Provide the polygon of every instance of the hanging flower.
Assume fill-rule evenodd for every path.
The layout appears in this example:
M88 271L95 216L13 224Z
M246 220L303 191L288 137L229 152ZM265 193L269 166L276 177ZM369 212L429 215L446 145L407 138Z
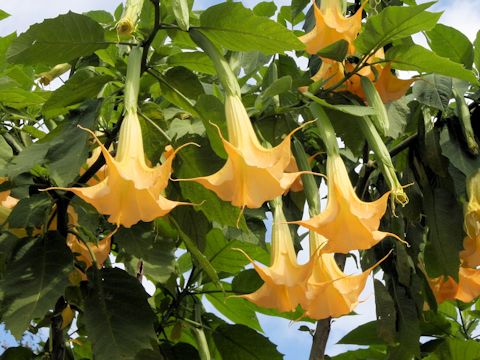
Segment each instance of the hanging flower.
M273 308L283 312L294 311L298 305L305 302L305 295L306 291L305 282L311 271L310 265L298 265L291 234L279 202L275 208L272 229L271 254L271 262L270 267L266 268L260 266L244 253L252 264L264 283L258 290L253 293L240 296L262 307Z
M464 240L463 247L464 245L464 250L459 254L463 262L463 266L470 267L475 267L480 265L480 171L478 171L471 177L470 177L467 183L467 191L469 199L465 212L465 219L464 223L465 229L467 235Z
M172 163L176 152L169 145L166 149L164 163L153 168L149 167L146 163L143 151L143 144L140 124L136 113L127 113L121 127L117 154L114 159L97 138L94 133L87 129L98 143L105 158L107 167L105 179L97 184L89 187L79 188L50 188L55 189L70 191L95 207L99 213L109 215L108 221L117 225L122 225L128 228L140 221L147 222L166 215L174 208L179 205L185 205L189 203L168 200L163 196L163 192L167 186L169 178L172 172Z
M227 95L225 105L229 140L224 139L219 129L219 134L228 156L226 163L217 173L208 176L193 178L188 180L197 182L216 193L222 200L231 202L235 206L241 207L258 208L266 201L271 200L288 191L294 182L303 173L297 171L296 165L292 166L292 155L290 147L291 135L300 128L293 131L276 147L269 149L263 147L259 142L253 128L246 110L239 96ZM285 172L292 169L294 172Z
M382 70L378 79L374 84L382 99L383 103L388 103L400 99L409 89L412 84L417 79L411 79L403 80L398 78L392 73L391 69L391 65L389 62Z
M315 54L322 49L340 40L346 40L349 44L349 54L353 54L355 50L353 43L361 29L362 13L366 0L361 6L359 10L352 16L348 18L344 16L342 7L339 0L322 0L319 8L313 0L313 5L315 20L315 27L308 33L299 38L306 46L306 51L310 54Z
M311 254L312 272L307 282L307 290L305 298L306 302L301 305L305 310L305 316L317 320L333 317L338 317L349 314L358 304L360 295L364 288L369 275L373 269L381 263L390 253L374 265L362 273L355 275L346 275L338 266L335 260L333 253L326 253L315 244L311 249ZM319 235L310 233L310 241L317 245L319 239L324 243L326 239Z
M308 220L303 220L291 222L304 226L328 239L327 244L321 250L325 253L347 253L354 249L369 249L387 236L397 236L387 232L379 231L380 220L386 211L389 192L374 202L364 202L358 198L352 186L345 166L340 156L332 154L327 157L328 201L326 209L321 213Z
M466 303L470 302L480 296L480 270L464 267L460 267L459 272L459 282L457 283L453 278L449 276L446 278L443 276L429 280L430 286L435 296L438 303L441 303L447 300L454 300L456 299Z

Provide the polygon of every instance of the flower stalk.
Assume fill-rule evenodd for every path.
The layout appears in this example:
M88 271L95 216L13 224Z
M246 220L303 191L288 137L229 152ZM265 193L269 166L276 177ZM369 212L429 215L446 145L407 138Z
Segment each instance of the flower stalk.
M369 116L364 117L360 117L358 123L364 136L366 137L368 143L373 150L378 160L380 169L390 187L393 201L404 206L409 202L408 197L404 191L403 187L397 177L393 163L388 150Z

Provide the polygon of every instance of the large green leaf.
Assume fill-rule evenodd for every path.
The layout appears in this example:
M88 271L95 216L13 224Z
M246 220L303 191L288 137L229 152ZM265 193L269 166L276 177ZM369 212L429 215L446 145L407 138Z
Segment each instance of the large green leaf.
M208 56L203 52L193 51L195 52L184 52L175 54L168 57L167 60L168 64L174 66L182 66L192 71L195 71L211 75L216 75L215 69L212 62Z
M364 359L373 360L383 360L387 358L387 355L384 347L370 347L367 349L361 349L349 351L332 357L329 359L336 360L366 360Z
M70 182L78 175L80 167L83 165L88 155L88 141L91 137L86 131L79 129L77 125L92 129L94 125L99 108L100 101L91 101L78 109L72 111L70 117L64 121L56 128L40 140L28 147L12 159L8 165L7 170L9 177L13 177L24 172L27 172L37 165L44 165L49 170L49 174L56 183L61 186L67 185Z
M129 254L134 256L137 261L143 261L144 269L144 275L157 282L166 282L175 270L175 258L174 253L175 247L172 239L165 239L157 232L152 223L139 223L130 228L121 228L115 236L115 242Z
M478 31L474 43L474 62L477 69L478 70L480 71L480 31Z
M337 342L339 344L344 344L367 345L384 345L385 341L377 336L377 321L372 321L361 325L357 327Z
M100 75L88 69L82 69L74 74L65 84L53 92L49 99L45 103L42 109L43 114L47 117L53 117L67 113L71 107L91 98L95 98L106 83L112 79L112 77L105 75Z
M84 312L83 317L88 336L92 341L95 358L100 360L121 359L134 359L137 353L144 349L152 349L151 341L155 340L154 323L154 315L147 301L148 295L138 280L119 268L108 268L98 271L89 272L89 292L85 300Z
M450 276L458 280L458 271L460 263L459 257L456 255L462 249L463 237L463 221L462 208L450 191L444 188L438 187L437 188L423 189L424 199L424 206L428 230L428 241L425 250L425 263L428 275L433 278L443 275Z
M443 57L437 55L419 45L402 45L393 47L386 53L387 60L392 61L395 68L401 70L412 70L420 72L436 73L442 75L448 76L468 81L475 84L479 83L472 71L465 68L460 64Z
M435 351L424 359L429 360L457 360L478 359L480 352L480 345L477 341L471 340L464 340L452 338L446 338L435 350Z
M471 69L474 58L473 47L467 36L466 36L457 29L441 24L437 24L434 28L426 33L429 46L434 52L440 56L448 58L453 61L464 65L467 69Z
M19 229L32 227L39 228L48 221L49 211L52 205L51 199L47 193L40 193L27 198L21 199L13 209L8 219L10 227Z
M294 33L288 30L281 25L265 17L257 16L250 10L245 8L241 3L227 2L210 7L200 15L201 31L215 42L230 50L239 51L249 51L258 50L267 54L271 54L291 50L299 50L304 48L304 44L298 40Z
M234 323L237 324L242 324L258 331L263 331L257 318L254 305L247 301L238 297L227 295L222 292L211 292L206 295L207 300L221 313ZM231 290L231 284L222 281L223 289L227 291ZM210 285L203 288L206 291L219 290Z
M68 284L68 272L73 270L72 254L65 243L65 239L56 232L49 232L44 237L29 241L18 252L12 261L8 265L4 279L0 284L0 289L2 297L1 312L1 319L16 338L19 338L28 327L31 320L43 317L49 309L53 308L59 297L63 295L64 289Z
M368 17L367 22L363 30L355 41L357 51L363 54L366 54L373 50L379 49L387 44L399 39L406 37L421 31L425 31L433 28L440 17L442 13L432 13L424 11L431 6L434 2L429 2L416 6L411 6L407 7L399 6L391 6L387 7L377 15Z
M12 42L7 52L7 60L13 63L32 65L37 64L55 65L61 63L65 63L82 56L89 55L97 50L108 46L104 38L104 31L102 27L88 16L78 14L71 12L52 19L48 19L39 24L32 25L28 30Z
M423 76L423 79L416 82L413 88L413 95L415 96L416 100L425 105L444 111L447 109L449 101L453 96L452 89L452 78L450 77L434 74Z
M442 154L447 157L451 164L460 171L467 177L472 175L477 172L480 167L480 157L474 157L464 151L462 145L454 135L446 128L441 131L440 137L440 145Z
M375 299L376 310L377 316L377 336L384 341L389 344L393 343L395 339L396 325L396 315L395 306L394 302L385 286L381 281L374 279Z
M261 247L251 243L227 239L220 229L213 229L206 235L206 245L204 253L211 263L214 268L219 272L223 272L235 274L242 270L250 261L239 251L234 249L241 249L247 253L251 258L256 259L265 263L269 261L269 254Z
M213 334L213 338L216 346L223 358L231 360L271 360L282 359L283 357L276 348L276 346L265 337L254 330L242 325L232 325L224 324L216 328Z

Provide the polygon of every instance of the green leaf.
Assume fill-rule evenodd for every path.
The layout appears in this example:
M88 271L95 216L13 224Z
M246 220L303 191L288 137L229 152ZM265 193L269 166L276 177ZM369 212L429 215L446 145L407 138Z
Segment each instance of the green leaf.
M49 171L51 178L60 186L66 185L78 176L80 167L84 164L88 154L88 141L91 137L86 131L79 129L77 125L93 130L99 108L100 100L89 101L89 102L72 112L69 118L65 120L56 128L40 140L28 147L10 161L7 168L8 176L12 178L21 173L30 171L34 167L38 165L45 165Z
M105 75L100 75L88 69L82 69L82 70L75 72L73 76L67 80L65 84L53 92L50 98L45 103L42 109L44 116L48 118L53 117L67 113L70 109L88 99L95 98L106 83L112 80L112 77Z
M332 60L339 61L343 61L347 55L349 44L346 40L340 39L342 40L337 41L326 47L317 52L317 55L323 58L334 59Z
M201 136L205 134L205 128L200 120L196 119L183 119L175 118L171 123L167 132L170 138L178 140L185 136L192 135L199 135Z
M216 97L212 95L202 95L197 99L196 108L205 127L209 141L213 151L221 158L225 159L228 158L218 131L217 126L223 134L227 134L225 110L221 101Z
M6 12L2 10L0 10L0 21L4 19L9 17L11 15Z
M333 105L322 99L315 96L308 92L302 94L310 99L328 109L330 109L350 115L360 117L377 114L373 108L368 106L348 105Z
M277 7L274 2L270 1L262 1L264 2L259 2L253 9L254 14L258 16L263 16L269 18L274 16L276 12L277 8Z
M249 262L245 255L236 249L240 248L246 252L251 258L256 259L263 260L263 262L268 261L269 257L268 253L262 248L251 243L235 240L227 239L220 229L213 229L206 235L206 244L204 254L209 260L213 267L219 272L235 274L242 270Z
M212 75L216 75L216 72L212 62L208 56L203 52L193 51L195 52L185 52L179 53L172 55L167 58L167 63L172 66L182 66L190 70L207 74Z
M431 30L434 27L442 13L434 13L426 12L425 9L429 8L435 2L429 2L416 6L390 6L385 8L377 15L369 16L363 30L355 41L356 50L363 54L368 54L370 51L378 49L393 41L401 39L421 31Z
M276 348L276 346L265 337L254 330L242 325L231 325L225 324L217 327L213 333L213 338L216 346L222 357L231 360L271 360L282 359L283 357Z
M466 69L460 64L454 62L446 58L441 57L419 45L403 45L394 47L387 51L386 56L386 60L394 62L393 67L400 70L412 70L420 72L430 72L465 80L478 85L478 81L471 70Z
M8 265L4 279L0 284L2 299L1 309L2 319L15 337L19 338L28 327L31 320L45 316L48 310L53 308L58 298L63 295L64 289L68 284L68 273L73 269L71 252L65 244L65 239L57 233L49 232L44 237L29 241L17 253L13 260Z
M177 23L181 30L188 31L190 25L189 22L189 10L188 1L186 0L172 0L172 7L175 18Z
M463 213L460 205L450 191L440 187L429 189L423 189L424 199L424 209L426 217L426 223L428 227L428 241L425 250L425 264L429 277L434 278L443 275L452 277L458 280L458 271L460 263L458 252L462 249L463 237Z
M37 106L43 104L48 96L48 92L40 91L33 91L22 88L20 84L9 77L5 76L0 78L0 103L3 103L3 105L17 109L22 109L26 107L33 106Z
M211 221L217 222L222 225L236 227L238 218L240 213L240 209L233 206L229 203L218 198L215 193L194 182L182 181L180 184L183 196L192 202L199 204L205 202L198 209ZM221 159L217 158L209 147L204 138L194 137L190 140L200 145L200 148L190 146L185 148L177 155L178 159L182 163L176 169L178 178L183 179L187 179L199 176L204 176L212 174L219 170L223 165ZM241 218L240 225L243 229L244 222Z
M374 279L375 298L375 302L377 317L377 336L384 341L389 344L393 343L395 341L396 325L396 311L394 302L385 286L381 281Z
M467 36L466 36L457 29L441 24L437 24L434 28L426 33L429 47L438 55L449 59L455 62L463 64L467 69L471 69L474 58L473 47Z
M474 41L474 60L475 66L479 72L480 70L480 31L478 31L476 37L476 38Z
M367 345L384 345L385 341L377 336L377 321L371 321L357 327L337 342L337 344L344 344Z
M272 54L292 50L299 50L304 48L304 44L296 37L294 33L274 21L264 17L256 16L251 10L247 9L240 3L226 2L211 7L202 13L200 17L201 31L213 41L230 50L237 51L249 51L256 50L264 52L266 54Z
M49 211L52 205L51 199L47 193L41 193L39 194L35 194L28 198L21 199L11 212L8 221L11 228L26 228L30 227L39 228L48 221Z
M390 122L389 128L386 135L394 139L397 139L403 135L404 135L408 119L411 111L408 105L408 102L404 96L401 99L391 102L385 105Z
M105 48L109 45L105 43L103 28L96 22L87 16L78 14L71 12L52 19L48 19L39 24L32 25L26 32L21 34L12 43L7 52L7 58L9 62L21 64L32 65L38 64L53 65L68 62L79 57L89 55L99 49Z
M449 101L453 96L452 89L452 78L450 77L434 74L423 76L422 80L416 81L413 87L413 96L422 104L444 111L447 109Z
M3 136L0 136L0 165L3 169L6 164L8 160L9 161L13 155L13 153L12 149L8 143L6 141Z
M259 289L263 285L263 281L258 274L254 269L246 269L248 270L241 271L236 275L232 281L232 290L238 293L242 293L247 294L252 293Z
M5 351L0 358L2 360L33 360L35 355L31 349L23 347L11 347L5 350Z
M280 78L274 81L264 92L261 96L264 98L271 97L281 94L291 89L292 84L292 80L291 76L287 75Z
M258 331L262 331L262 329L256 315L255 306L241 298L228 295L227 296L221 292L214 293L210 293L206 294L207 300L223 315L236 324L241 324ZM222 281L223 289L227 291L231 289L231 285ZM215 287L210 285L211 286L204 286L203 290L207 291L212 290L217 290Z
M147 301L148 295L138 280L119 268L107 268L97 271L89 271L89 292L85 300L83 318L87 334L93 345L94 357L99 360L122 359L133 359L137 353L144 349L151 349L151 343L156 337L154 330L154 315Z
M308 0L292 0L291 5L291 15L292 19L293 19L304 10L304 8L311 2Z
M480 167L480 158L471 156L464 151L463 152L462 146L459 142L448 129L444 128L440 134L440 145L442 154L447 157L451 164L460 171L467 177L472 175L477 172Z
M383 347L381 348L371 347L367 349L360 349L356 350L348 351L344 353L331 357L332 360L366 360L364 359L372 360L382 360L387 358L387 354Z
M477 359L480 352L480 345L477 341L471 340L464 340L452 338L444 338L443 341L430 356L429 356L424 359L433 360L456 360Z
M144 267L144 275L153 281L162 283L166 282L175 271L175 258L174 253L175 249L175 245L172 239L168 238L162 238L155 229L152 223L139 223L130 228L120 228L115 237L115 242L129 254L134 256L137 261L143 261Z
M177 89L184 95L192 100L196 100L200 95L204 94L204 90L197 76L193 73L187 69L182 67L176 67L167 71L165 75L166 81L173 87Z

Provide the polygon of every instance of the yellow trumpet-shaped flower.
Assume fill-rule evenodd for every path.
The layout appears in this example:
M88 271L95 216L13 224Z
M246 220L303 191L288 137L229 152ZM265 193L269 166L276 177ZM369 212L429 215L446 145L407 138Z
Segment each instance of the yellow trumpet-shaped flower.
M322 0L320 8L316 5L315 1L313 1L314 14L316 23L314 28L308 33L299 38L306 46L306 51L311 54L315 54L322 49L340 40L346 40L349 44L349 54L353 54L355 50L353 43L361 29L362 12L366 2L364 2L358 11L351 17L345 17L339 0Z
M357 196L352 186L345 166L341 157L337 154L328 155L327 164L328 194L328 201L326 209L321 213L308 220L303 220L291 222L304 226L329 240L321 251L325 253L347 253L353 249L369 249L388 235L398 237L387 232L379 231L380 220L386 211L389 192L374 202L362 202Z
M441 303L447 300L459 300L463 302L470 302L480 296L480 270L464 267L460 267L459 272L459 280L458 284L450 275L447 279L443 276L429 280L430 286L435 296L438 303Z
M372 270L386 258L388 254L373 266L361 273L356 275L346 275L338 266L335 260L333 253L325 253L318 249L311 256L312 272L307 282L307 292L305 298L306 302L301 305L305 310L305 316L317 320L324 319L330 317L339 317L348 314L358 305L360 295L364 288L368 277ZM310 241L316 243L320 239L327 240L317 234L310 233Z
M408 90L412 84L416 79L407 79L405 80L397 78L391 71L391 65L389 62L382 70L378 79L374 85L379 93L383 103L388 103L400 99Z
M468 179L467 189L469 200L465 210L465 217L464 224L467 235L464 240L463 247L464 245L464 250L460 252L460 256L463 262L463 266L475 267L480 265L480 170Z
M302 173L297 171L296 166L292 166L292 155L290 147L291 137L296 130L292 132L276 147L269 149L265 148L259 143L246 110L239 96L227 95L225 105L229 142L218 131L228 156L225 164L217 173L207 176L194 178L189 180L197 182L216 193L222 200L231 202L234 206L254 208L261 207L264 202L271 200L289 190L293 183ZM288 172L293 168L295 172Z
M136 112L127 112L120 130L118 150L115 159L90 130L84 129L91 133L98 143L105 158L107 167L104 180L93 186L81 188L51 188L70 191L95 207L99 213L109 215L108 221L114 224L130 227L140 221L147 222L168 214L175 206L189 204L186 203L168 200L163 194L172 171L172 163L176 152L169 145L164 154L166 159L164 163L153 168L146 165L140 124Z
M310 265L298 265L289 226L285 222L285 218L280 205L275 207L274 217L274 221L272 229L271 265L267 268L261 267L245 254L251 262L264 283L258 290L253 293L240 296L259 306L269 308L273 308L283 312L294 311L298 305L305 302L305 296L306 290L305 283L311 271Z

